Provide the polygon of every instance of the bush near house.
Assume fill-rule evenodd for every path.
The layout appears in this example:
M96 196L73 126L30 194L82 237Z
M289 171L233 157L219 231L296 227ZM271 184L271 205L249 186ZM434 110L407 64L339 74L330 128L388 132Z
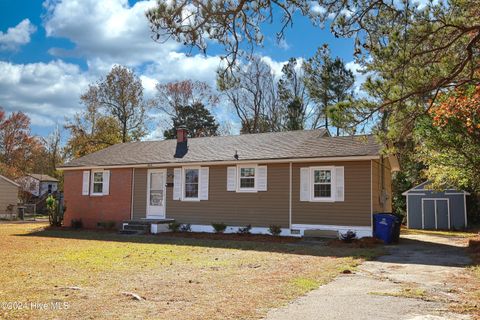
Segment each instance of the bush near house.
M281 233L281 227L277 225L270 225L269 229L267 230L274 236L279 236Z
M177 232L179 231L181 226L182 226L182 224L177 222L172 222L168 224L168 229L173 232Z
M213 223L211 224L216 233L223 233L226 229L227 225L223 223Z
M180 228L180 231L183 232L191 232L191 224L182 224Z
M246 227L240 228L239 229L237 233L240 234L250 234L251 228L252 228L251 224L247 225Z

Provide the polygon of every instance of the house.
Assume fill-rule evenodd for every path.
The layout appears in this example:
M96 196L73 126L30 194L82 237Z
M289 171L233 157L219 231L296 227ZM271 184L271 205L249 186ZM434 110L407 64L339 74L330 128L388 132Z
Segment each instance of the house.
M134 221L149 221L153 223L152 232L157 231L160 223L166 219L173 219L178 222L191 224L192 231L212 231L211 223L224 223L228 225L227 232L236 232L238 228L251 224L253 233L266 233L270 225L281 226L283 235L301 235L310 230L341 231L355 230L358 236L372 236L372 213L391 211L391 171L396 169L397 162L381 155L381 147L372 136L330 137L325 130L298 131L187 139L186 129L177 129L177 140L149 141L118 144L72 161L59 168L64 171L64 194L68 209L65 216L65 224L69 226L73 219L82 219L83 226L94 227L101 221L129 222Z
M50 194L56 192L58 189L58 185L59 181L51 176L43 174L27 174L27 175L16 180L21 186L23 191L29 193L35 197L40 197L46 194Z
M461 191L453 189L447 189L443 191L432 190L430 187L430 182L426 181L403 193L407 198L407 224L408 228L419 229L463 229L467 227L467 217L466 196L470 194L465 191Z
M5 219L11 219L15 217L17 213L18 195L20 186L15 182L1 175L0 176L0 218Z

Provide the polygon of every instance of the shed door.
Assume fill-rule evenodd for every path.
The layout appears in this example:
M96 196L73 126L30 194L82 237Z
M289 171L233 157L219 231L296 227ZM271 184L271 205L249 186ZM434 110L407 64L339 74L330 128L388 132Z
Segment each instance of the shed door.
M427 199L422 199L422 223L423 229L450 229L450 222L449 203L448 199L440 199L431 198Z
M437 229L448 229L450 228L449 223L449 215L448 200L444 199L440 199L442 200L436 200L437 212Z
M435 200L427 199L422 199L422 215L423 221L422 225L423 229L435 229Z

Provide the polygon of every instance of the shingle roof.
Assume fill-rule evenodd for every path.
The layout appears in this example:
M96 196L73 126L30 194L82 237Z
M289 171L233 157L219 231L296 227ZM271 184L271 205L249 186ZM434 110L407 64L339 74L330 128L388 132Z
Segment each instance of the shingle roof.
M58 182L59 180L48 175L42 174L29 174L27 175L37 180L47 182Z
M371 156L379 154L380 146L373 136L358 136L332 137L326 136L325 130L312 130L226 136L198 138L188 138L188 151L183 158L174 158L177 140L147 141L118 144L102 150L71 161L62 166L63 168L74 167L103 166L153 164L233 161L236 152L241 160L259 160L334 157L359 156Z

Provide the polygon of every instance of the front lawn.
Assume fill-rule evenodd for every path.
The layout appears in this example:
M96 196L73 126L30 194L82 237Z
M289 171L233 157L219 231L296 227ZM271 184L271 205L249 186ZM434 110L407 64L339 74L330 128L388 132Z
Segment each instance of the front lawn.
M53 318L124 319L250 319L263 317L270 308L279 306L329 281L341 272L354 269L364 258L370 258L379 253L381 249L367 249L344 247L331 247L324 244L283 243L179 238L160 236L124 236L112 233L85 231L57 230L44 230L45 225L37 223L0 223L0 318L37 319ZM139 301L129 294L135 294L143 298Z

